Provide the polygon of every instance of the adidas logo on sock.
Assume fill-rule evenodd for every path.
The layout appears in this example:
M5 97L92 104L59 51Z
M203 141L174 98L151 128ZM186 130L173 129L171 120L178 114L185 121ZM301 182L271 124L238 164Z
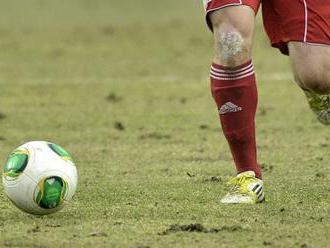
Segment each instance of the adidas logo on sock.
M231 102L228 102L224 104L219 110L219 114L223 114L237 112L242 111L242 107L240 107L236 105Z

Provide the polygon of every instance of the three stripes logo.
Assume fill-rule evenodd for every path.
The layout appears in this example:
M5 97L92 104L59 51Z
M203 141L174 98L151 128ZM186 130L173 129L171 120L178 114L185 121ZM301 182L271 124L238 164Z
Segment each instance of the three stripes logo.
M228 102L226 103L222 106L221 107L219 110L219 114L221 115L225 114L230 113L238 112L243 110L242 107L240 107L236 105L231 102Z
M264 200L263 185L261 184L257 184L253 187L252 191L255 192L256 195L260 202Z

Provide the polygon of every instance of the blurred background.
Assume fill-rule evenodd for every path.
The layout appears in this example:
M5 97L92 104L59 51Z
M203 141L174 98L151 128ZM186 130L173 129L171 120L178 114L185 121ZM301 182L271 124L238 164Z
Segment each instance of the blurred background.
M197 117L202 122L211 122L217 128L217 118L210 94L208 76L213 50L213 39L204 22L204 13L202 0L178 0L155 1L150 0L128 1L96 0L0 0L0 111L10 119L0 125L8 145L13 145L29 139L46 138L67 142L66 137L71 137L73 143L82 137L88 140L99 138L103 141L107 140L104 133L109 134L109 127L118 122L129 122L133 132L146 123L155 128L161 127L169 130L178 126L186 126L192 116ZM259 15L254 53L254 61L259 78L260 98L263 102L263 90L267 84L275 81L277 85L291 80L287 59L274 49L269 49L269 43L264 34ZM177 116L177 123L168 125L167 116ZM121 97L126 99L118 105L109 104L109 101L118 101ZM182 112L173 112L173 108L179 111L180 107ZM24 132L19 132L24 125Z
M27 81L40 78L44 81L58 76L73 81L81 79L100 78L110 78L114 80L132 80L126 76L129 69L130 76L146 77L156 74L184 81L195 79L202 80L207 72L212 52L212 38L205 25L203 8L201 0L161 1L142 0L136 1L89 0L17 0L5 1L1 0L0 4L1 10L0 20L1 36L1 77L11 79L16 75ZM255 47L268 47L268 40L262 35L263 31L259 22L258 29L258 41ZM264 56L276 56L276 52L270 49ZM268 64L272 62L264 60L262 64Z

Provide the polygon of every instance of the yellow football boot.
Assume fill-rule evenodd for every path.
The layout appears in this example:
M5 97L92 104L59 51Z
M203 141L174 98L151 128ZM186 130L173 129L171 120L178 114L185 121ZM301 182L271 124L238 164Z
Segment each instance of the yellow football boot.
M320 122L325 125L330 125L330 94L326 94L324 95L304 90L306 91L304 91L311 109L315 114Z
M228 182L230 189L229 193L227 193L221 201L221 203L228 204L254 204L263 202L265 199L263 187L263 180L256 178L254 171L247 171L239 174Z

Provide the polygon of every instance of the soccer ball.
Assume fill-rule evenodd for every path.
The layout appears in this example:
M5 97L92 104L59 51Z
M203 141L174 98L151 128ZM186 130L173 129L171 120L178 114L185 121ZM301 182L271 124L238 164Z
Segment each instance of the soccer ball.
M3 184L5 192L9 199L20 209L28 213L38 215L44 215L56 212L63 208L64 205L71 200L75 192L77 183L77 170L71 156L62 148L55 144L43 141L32 141L20 146L10 154L3 170Z

